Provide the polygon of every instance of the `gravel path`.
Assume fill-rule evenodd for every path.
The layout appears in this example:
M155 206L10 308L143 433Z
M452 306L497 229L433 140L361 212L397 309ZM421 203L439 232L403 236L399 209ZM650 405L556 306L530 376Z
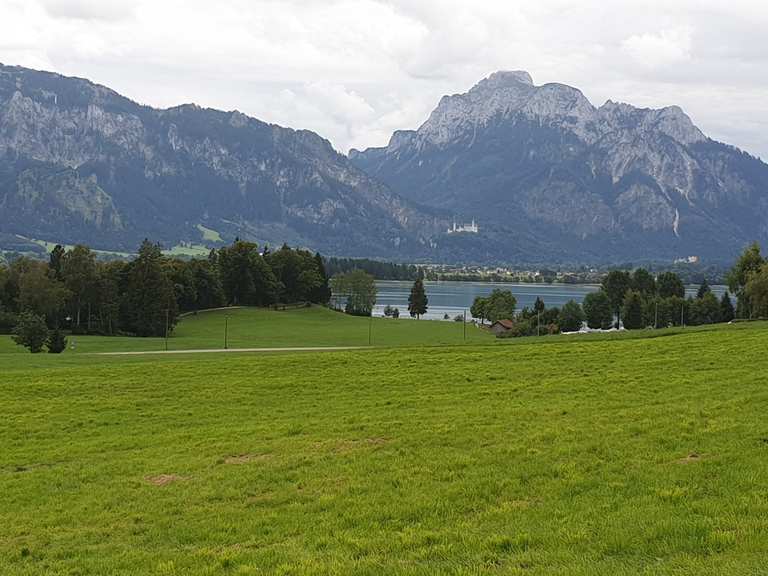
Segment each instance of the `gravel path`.
M357 350L370 348L366 346L336 346L334 347L300 347L256 348L239 348L217 349L199 349L177 350L137 351L113 352L109 352L91 353L95 355L112 356L147 355L170 354L190 354L213 353L232 353L255 352L296 352Z

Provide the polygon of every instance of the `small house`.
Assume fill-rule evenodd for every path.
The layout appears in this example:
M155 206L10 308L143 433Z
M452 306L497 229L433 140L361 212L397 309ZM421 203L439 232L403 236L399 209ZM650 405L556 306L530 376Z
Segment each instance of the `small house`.
M514 327L514 321L507 319L503 319L494 322L490 327L490 331L494 333L498 337L513 329Z

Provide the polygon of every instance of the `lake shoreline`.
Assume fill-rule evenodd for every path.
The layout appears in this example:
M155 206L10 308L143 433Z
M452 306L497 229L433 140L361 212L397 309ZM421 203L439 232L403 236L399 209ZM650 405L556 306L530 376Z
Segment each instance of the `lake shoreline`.
M547 307L561 307L571 299L581 304L586 294L600 290L600 284L540 283L460 281L449 280L423 281L429 302L428 312L422 318L432 320L454 321L455 317L465 314L471 320L470 309L475 297L488 295L495 289L510 290L516 298L518 311L527 306L531 308L537 297L542 299ZM413 281L376 280L377 298L372 315L383 318L386 305L398 309L402 319L410 319L408 312L408 298ZM721 285L712 286L713 291L719 298L727 288ZM695 295L698 285L686 285L686 296Z

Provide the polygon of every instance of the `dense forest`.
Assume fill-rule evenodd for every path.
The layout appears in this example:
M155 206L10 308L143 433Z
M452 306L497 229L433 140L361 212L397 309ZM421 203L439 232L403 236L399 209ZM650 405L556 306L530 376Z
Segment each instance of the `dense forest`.
M88 247L80 245L68 250L56 245L47 262L23 257L0 267L0 332L9 332L23 320L40 324L40 318L49 329L64 328L75 334L130 334L140 336L161 336L174 327L181 313L230 305L267 306L279 303L308 302L326 304L330 298L328 279L322 257L307 251L284 246L278 250L260 252L256 244L241 241L211 252L208 258L186 260L163 255L159 246L144 240L135 259L101 262Z

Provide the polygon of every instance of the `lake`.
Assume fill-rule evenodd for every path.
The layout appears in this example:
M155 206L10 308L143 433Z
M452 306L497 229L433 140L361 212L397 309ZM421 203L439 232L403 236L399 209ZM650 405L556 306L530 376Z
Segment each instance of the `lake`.
M572 299L581 303L586 295L599 289L599 285L571 284L536 284L514 283L460 282L443 281L424 283L429 302L428 313L423 317L431 319L442 319L446 313L452 318L467 311L469 318L469 309L475 297L488 295L495 289L510 290L516 298L518 309L525 307L531 308L537 297L541 297L547 307L560 307ZM373 315L383 316L384 306L399 307L401 318L408 317L408 298L413 283L409 281L377 281L377 301ZM713 291L719 299L725 290L725 286L712 286ZM695 295L699 286L687 286L687 295Z

